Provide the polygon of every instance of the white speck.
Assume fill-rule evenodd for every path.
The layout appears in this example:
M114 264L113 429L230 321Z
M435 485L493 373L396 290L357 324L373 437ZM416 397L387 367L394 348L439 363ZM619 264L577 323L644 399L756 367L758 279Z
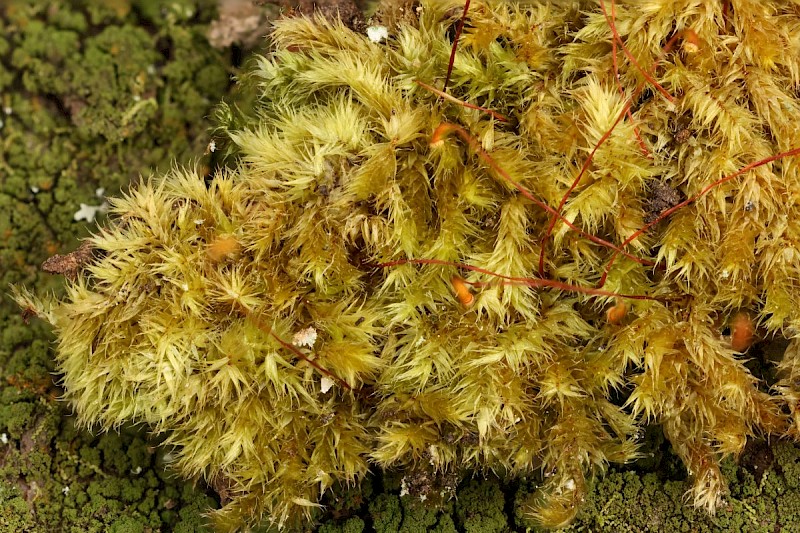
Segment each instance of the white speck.
M426 340L424 336L420 336L417 340L415 344L415 347L417 347L423 344L425 341Z
M379 43L384 40L388 38L388 29L384 26L371 26L367 28L367 35L370 40L374 43Z
M141 473L142 472L142 468L141 466L137 466L137 467L131 470L131 472L133 475L137 475Z
M726 269L721 272L721 278L724 279L728 279L730 276L730 272Z
M108 204L104 202L98 206L94 206L81 203L80 205L80 209L75 213L73 217L75 221L85 220L88 222L93 222L97 214L106 212L108 208Z
M196 219L192 222L197 225L200 225L204 223L204 219Z
M328 392L332 387L334 385L334 381L328 377L324 375L321 379L321 391L323 394Z
M215 152L216 148L216 145L215 140L212 139L209 143L207 147L208 152L212 153Z
M439 453L438 455L438 450L435 445L431 444L428 449L430 456L430 463L432 466L436 466L436 465L440 460Z
M189 287L188 284L184 283L180 285L182 286L181 287L184 292L188 292L189 291Z
M147 73L151 75L153 75L156 73L156 69L155 65L150 64L146 69Z
M421 494L419 497L420 501L422 502L426 501L427 497L427 495L425 494Z
M95 190L95 194L98 198L102 198L105 191L105 189L101 187Z
M292 344L299 347L304 346L311 348L315 343L318 335L313 325L298 332L294 335L292 340Z
M400 497L410 494L409 493L407 482L405 477L404 476L401 480L401 490L399 494Z
M35 186L31 186L30 189L33 194L37 194L40 190L39 187Z
M7 435L6 433L2 433L1 435L0 433L0 442L1 440L3 444L8 444L9 440Z
M70 487L68 486L64 486L61 490L61 492L65 495L67 495L70 491Z
M134 102L139 102L141 100L141 96L137 95L133 95L132 99L133 99Z
M7 115L11 115L13 111L11 107L9 106L5 106L3 109L4 113Z
M570 491L574 491L576 486L574 479L570 479L565 483L564 487L565 485L566 490Z

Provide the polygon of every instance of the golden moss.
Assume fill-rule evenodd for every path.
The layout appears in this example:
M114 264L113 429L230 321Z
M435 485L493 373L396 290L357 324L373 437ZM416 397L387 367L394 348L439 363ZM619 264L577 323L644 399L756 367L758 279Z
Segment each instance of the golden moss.
M167 433L179 472L221 485L232 500L216 515L219 527L232 529L263 515L282 526L313 514L322 493L336 481L357 482L372 463L380 467L442 472L489 468L515 474L541 470L545 480L530 512L548 526L571 521L586 493L588 474L637 456L636 428L647 421L659 423L694 477L693 502L713 513L725 489L718 460L741 452L748 436L758 432L796 434L797 367L789 350L775 392L766 392L721 330L733 315L748 312L766 335L796 336L800 293L797 151L800 129L786 117L798 108L800 13L781 2L720 2L564 2L522 7L498 1L473 3L448 88L450 96L511 118L460 105L424 87L442 85L450 53L447 29L456 21L458 1L422 2L412 21L397 26L387 43L376 43L337 24L300 18L281 22L273 33L274 51L249 73L261 99L229 134L239 165L205 184L201 176L184 169L145 182L113 203L112 222L91 240L98 257L61 302L44 303L21 291L17 297L56 325L65 391L84 423L112 427L133 419ZM605 310L625 300L626 311L607 318Z

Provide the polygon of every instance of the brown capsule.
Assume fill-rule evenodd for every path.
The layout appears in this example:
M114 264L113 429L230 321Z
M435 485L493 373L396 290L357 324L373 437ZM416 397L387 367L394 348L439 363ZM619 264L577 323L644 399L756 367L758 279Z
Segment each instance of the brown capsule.
M464 279L457 275L453 275L451 278L451 283L455 293L460 303L465 307L470 307L474 302L475 298Z

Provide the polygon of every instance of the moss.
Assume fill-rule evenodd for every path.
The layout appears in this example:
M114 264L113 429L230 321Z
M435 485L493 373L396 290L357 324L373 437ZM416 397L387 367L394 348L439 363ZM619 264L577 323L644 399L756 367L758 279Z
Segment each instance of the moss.
M216 0L177 0L167 3L157 0L135 0L135 7L146 20L160 27L171 27L183 25L193 22L208 22L213 18L217 5Z
M758 481L753 477L753 464L726 461L723 468L731 493L713 519L705 513L685 507L685 495L688 485L686 471L673 467L681 461L671 452L668 444L661 444L659 452L660 459L646 467L613 469L604 476L595 480L589 491L586 504L573 525L560 531L628 532L693 531L715 532L722 531L754 533L795 530L799 523L795 508L798 495L798 477L793 470L800 464L800 446L786 442L775 442L770 447L755 441L754 445L764 454L774 453L774 459L757 469L762 471ZM501 482L493 477L483 480L472 480L460 486L454 505L438 509L434 526L425 526L427 531L450 533L469 530L469 517L475 517L474 531L544 531L526 517L524 511L528 498L536 493L537 483L532 480ZM387 477L382 491L372 494L369 504L347 506L349 518L333 518L341 510L328 508L316 531L337 531L354 518L362 520L378 533L400 531L404 520L405 504L416 505L413 498L399 497L399 481L394 483ZM512 501L513 515L505 515L503 499ZM495 525L486 529L485 516L493 516ZM338 496L335 492L326 499L326 503L336 501ZM430 524L432 520L422 513L422 523ZM375 483L380 479L367 484L371 492ZM419 524L421 519L417 518L407 524ZM347 491L348 499L358 491Z
M24 532L26 533L36 531L36 522L33 516L29 512L28 504L18 489L7 484L0 484L0 500L3 504L0 508L0 527L7 531Z
M30 503L16 510L41 530L100 532L126 528L157 529L165 526L190 528L199 532L204 522L199 511L215 504L212 499L188 486L178 485L161 469L156 469L151 446L134 431L126 430L121 435L107 434L96 437L75 430L70 419L64 417L56 404L50 404L37 417L30 413L16 413L16 420L28 421L19 438L8 427L10 442L2 470L5 504L13 505L22 490ZM148 458L136 467L118 473L118 468L130 466L120 460L128 456ZM172 508L181 512L169 513Z
M0 256L5 264L17 266L4 271L2 282L35 281L33 265L39 265L46 256L70 248L87 230L86 220L73 220L81 204L100 205L104 199L95 194L98 189L111 192L157 166L201 152L209 139L189 126L205 116L227 87L228 74L220 53L212 50L202 37L203 27L183 18L187 26L169 25L160 17L156 23L133 10L123 17L116 8L108 11L103 2L55 2L46 7L36 2L13 2L4 10L6 53L0 53L0 64L13 78L3 99L3 132L5 141L0 149L0 162L7 177L0 188L0 230L3 234ZM42 279L42 289L57 285ZM203 11L207 21L214 14L207 9Z
M753 434L797 436L800 338L794 338L779 362L773 388L758 382L742 358L758 325L766 334L796 336L800 301L799 207L791 201L798 189L799 130L785 112L797 109L798 16L786 3L738 1L695 11L662 6L643 12L633 2L567 3L519 7L503 2L474 2L455 63L448 65L456 2L423 2L379 44L333 21L285 20L275 29L272 54L256 62L247 80L258 97L242 114L220 107L231 168L213 173L180 168L145 181L113 202L111 220L89 241L96 258L66 285L66 297L45 298L17 288L16 301L55 325L65 393L82 423L113 430L135 420L166 436L178 473L214 484L226 505L212 515L218 528L233 531L266 516L278 528L315 518L326 490L362 481L370 464L404 472L400 494L379 495L370 508L376 529L412 531L451 527L430 504L443 495L434 481L470 471L496 470L519 475L543 474L518 504L541 525L562 526L575 519L597 474L638 457L642 426L656 421L689 475L690 500L709 514L679 506L687 481L613 470L597 487L595 526L622 528L645 520L648 528L685 529L687 521L729 528L756 528L746 495L783 496L786 488L769 472L738 495L724 496L735 469L722 459L740 455ZM204 99L188 87L223 86L223 76L190 64L157 65L172 87L187 79L182 102L165 90L150 98L155 78L144 49L124 79L108 78L116 44L155 37L124 26L76 49L69 27L53 34L64 50L44 49L25 35L44 36L42 21L15 13L20 49L11 55L24 87L60 93L68 82L47 75L79 51L116 92L97 104L98 119L80 116L93 91L62 98L72 126L116 145L132 144L157 116L180 132L180 121L165 100L200 108ZM506 529L497 488L469 486L452 522L463 529ZM144 486L98 481L85 496L121 511L128 499L147 495ZM106 8L86 8L89 25L153 10L121 2ZM164 12L171 46L191 48L196 41L174 29L174 21L195 16L178 3ZM60 195L47 190L33 202L53 226L67 221ZM79 476L99 469L98 448L75 454ZM55 171L68 160L46 156L34 138L27 148ZM11 183L10 194L36 196L30 176ZM432 94L445 75L455 102ZM42 117L20 132L56 130ZM24 168L22 150L9 150L8 162ZM780 510L790 522L795 503L789 497ZM654 98L638 98L648 84Z
M400 500L399 496L387 494L379 494L369 506L369 511L372 518L373 526L376 531L391 533L399 531L400 526L403 518Z
M12 33L15 46L10 65L21 74L23 85L28 91L55 97L76 128L70 132L86 139L93 139L99 135L113 143L136 137L147 127L151 142L170 142L170 136L184 127L175 121L176 112L184 112L184 117L199 116L226 89L228 77L218 55L213 52L198 31L188 27L172 26L155 33L135 24L122 22L102 28L96 20L89 36L82 39L77 31L69 29L55 31L43 21L34 19L27 22L18 33ZM65 18L66 6L58 6L55 12L63 14L58 20ZM158 39L163 39L165 48L159 49ZM164 113L172 119L165 122ZM199 70L203 77L196 78Z

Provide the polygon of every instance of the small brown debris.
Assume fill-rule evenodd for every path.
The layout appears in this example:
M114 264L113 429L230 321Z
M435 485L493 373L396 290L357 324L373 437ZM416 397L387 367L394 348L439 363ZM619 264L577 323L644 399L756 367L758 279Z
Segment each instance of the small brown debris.
M209 27L207 37L211 45L216 48L226 48L238 42L246 49L252 48L262 40L269 32L270 17L266 10L256 5L250 0L220 0L218 18L211 23Z
M644 223L649 224L655 220L662 212L680 203L681 201L681 195L678 191L667 184L660 182L655 182L650 185L648 198L645 204L646 215Z
M318 14L329 20L333 20L340 19L346 26L355 31L360 32L364 30L366 25L363 14L356 4L354 0L272 0L272 3L276 4L283 9L287 10L286 14L291 16L297 14L310 16L314 14Z
M24 324L29 325L31 319L39 315L36 310L30 307L27 307L22 311L21 316Z
M41 267L43 271L52 274L62 274L70 280L74 281L77 275L92 258L92 245L86 240L74 251L64 255L56 254L44 261Z
M220 499L220 504L224 506L231 501L232 497L233 481L223 474L219 474L210 481L211 488L216 492Z
M760 483L763 477L772 466L774 461L774 455L769 444L763 440L759 439L749 439L740 458L740 465L752 475L757 483Z
M670 127L675 143L680 144L684 144L694 135L694 131L692 127L692 117L688 114L685 114L675 117L670 120Z

